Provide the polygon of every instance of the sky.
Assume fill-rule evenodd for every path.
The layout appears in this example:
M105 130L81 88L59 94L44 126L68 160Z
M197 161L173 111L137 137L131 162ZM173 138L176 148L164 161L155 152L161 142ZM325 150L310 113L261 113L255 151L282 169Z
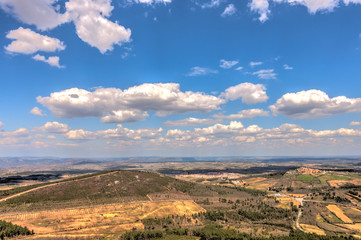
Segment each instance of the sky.
M361 0L93 0L0 0L0 157L15 156L98 157L164 156L314 156L361 155Z

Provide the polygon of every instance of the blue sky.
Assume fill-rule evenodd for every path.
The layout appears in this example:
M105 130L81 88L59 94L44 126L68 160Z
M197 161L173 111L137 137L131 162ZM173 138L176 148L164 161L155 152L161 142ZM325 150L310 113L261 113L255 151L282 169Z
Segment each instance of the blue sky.
M151 156L308 155L361 155L361 2L357 0L295 0L258 0L242 1L220 0L34 0L26 2L19 0L0 0L0 64L1 77L0 100L0 156L116 157L131 156Z

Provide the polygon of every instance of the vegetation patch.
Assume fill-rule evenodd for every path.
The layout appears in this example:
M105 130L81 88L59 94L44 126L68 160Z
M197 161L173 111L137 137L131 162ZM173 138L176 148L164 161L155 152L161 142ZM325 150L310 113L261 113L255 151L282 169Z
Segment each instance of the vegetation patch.
M309 174L304 174L300 175L297 175L296 179L302 181L314 181L315 179L315 177Z
M34 231L30 231L27 227L23 227L6 221L0 220L0 239L2 240L6 238L10 238L22 235L30 235L34 234Z
M334 205L329 205L326 207L340 219L345 223L353 223L353 222L349 217L344 214L344 213L338 206Z
M326 235L325 231L314 225L304 224L300 224L300 225L305 231L309 233L313 233L319 235Z

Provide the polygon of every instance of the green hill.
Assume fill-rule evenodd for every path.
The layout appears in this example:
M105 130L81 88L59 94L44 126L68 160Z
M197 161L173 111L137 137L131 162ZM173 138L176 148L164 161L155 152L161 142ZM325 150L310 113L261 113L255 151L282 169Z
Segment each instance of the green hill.
M148 200L147 195L156 193L183 194L190 191L194 188L195 184L175 179L155 173L135 171L118 170L116 171L100 173L93 175L88 175L90 177L70 179L53 184L40 188L35 188L31 191L7 200L1 203L0 207L5 205L9 207L18 207L21 205L33 205L34 207L49 206L53 207L61 203L70 202L74 205L81 205L85 203L92 204L133 201L141 201ZM32 189L30 187L23 190Z

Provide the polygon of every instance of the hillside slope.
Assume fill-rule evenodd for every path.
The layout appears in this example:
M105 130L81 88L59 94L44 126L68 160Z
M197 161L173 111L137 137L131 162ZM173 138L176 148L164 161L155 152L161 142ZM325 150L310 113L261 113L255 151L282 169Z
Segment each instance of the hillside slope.
M1 203L0 206L17 207L24 204L39 208L42 206L49 206L53 207L58 204L65 203L70 203L75 206L84 204L84 202L92 204L118 202L139 201L150 200L148 194L166 194L179 195L185 197L184 193L194 188L195 184L182 181L169 177L154 173L147 172L120 170L108 172L81 179L75 179L36 188L31 191L25 192L7 200Z

